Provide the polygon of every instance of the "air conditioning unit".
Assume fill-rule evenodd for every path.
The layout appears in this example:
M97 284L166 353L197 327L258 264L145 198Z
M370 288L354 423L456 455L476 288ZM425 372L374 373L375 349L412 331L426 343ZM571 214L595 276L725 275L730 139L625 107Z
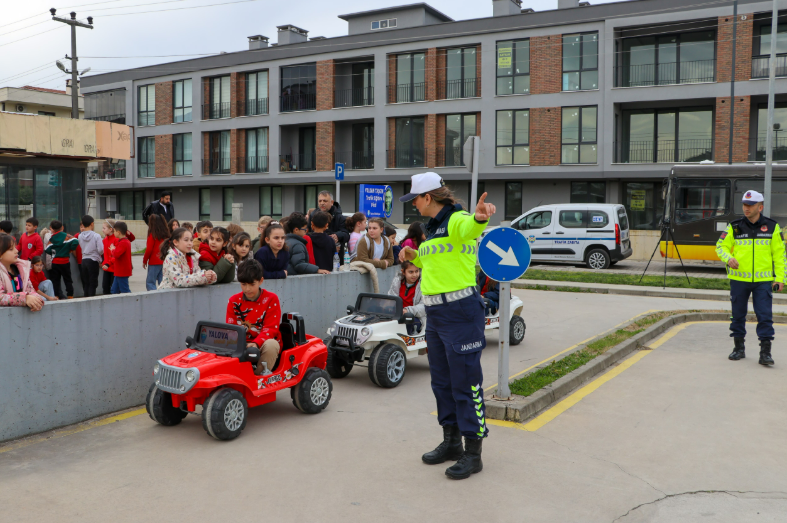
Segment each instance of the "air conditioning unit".
M17 105L16 106L16 111L19 112L24 112L25 108L24 105L19 104Z
M97 191L95 190L88 190L87 193L87 198L90 199L95 199Z

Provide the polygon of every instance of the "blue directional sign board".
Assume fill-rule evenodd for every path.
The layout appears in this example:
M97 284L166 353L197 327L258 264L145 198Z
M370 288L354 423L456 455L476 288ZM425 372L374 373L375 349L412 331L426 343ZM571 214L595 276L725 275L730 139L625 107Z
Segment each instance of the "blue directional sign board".
M344 177L345 165L342 163L336 163L335 166L335 180L338 181L344 181Z
M507 282L517 279L523 275L528 268L531 260L531 252L529 244L524 236L516 230L509 227L502 227L491 231L481 240L478 251L478 260L482 270L492 279L501 282Z

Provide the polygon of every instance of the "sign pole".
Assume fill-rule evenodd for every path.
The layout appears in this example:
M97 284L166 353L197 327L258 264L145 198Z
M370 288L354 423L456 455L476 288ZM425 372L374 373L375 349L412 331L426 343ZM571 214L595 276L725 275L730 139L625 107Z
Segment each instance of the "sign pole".
M510 282L501 282L499 285L500 296L499 319L500 317L499 328L498 374L497 388L494 395L496 399L510 399L511 393L508 382L509 371L510 311Z
M479 197L477 189L478 185L478 177L480 157L480 137L475 136L473 146L472 176L471 187L471 201L468 203L469 209L473 209L477 203Z
M340 180L337 179L336 182L336 195L335 200L336 202L340 202Z

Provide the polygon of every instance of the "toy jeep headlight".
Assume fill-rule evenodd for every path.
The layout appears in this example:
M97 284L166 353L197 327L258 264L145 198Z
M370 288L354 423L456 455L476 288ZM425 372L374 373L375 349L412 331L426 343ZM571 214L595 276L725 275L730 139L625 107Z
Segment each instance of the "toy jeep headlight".
M160 368L158 363L156 363L153 368L153 372L155 374L153 375L158 374Z
M196 376L193 370L188 370L185 375L185 379L189 382L194 382L196 377Z
M356 342L358 344L362 344L370 337L372 333L371 329L367 327L363 327L363 328L359 330L357 335Z
M335 336L337 332L337 328L335 324L334 324L330 326L327 333L331 336Z

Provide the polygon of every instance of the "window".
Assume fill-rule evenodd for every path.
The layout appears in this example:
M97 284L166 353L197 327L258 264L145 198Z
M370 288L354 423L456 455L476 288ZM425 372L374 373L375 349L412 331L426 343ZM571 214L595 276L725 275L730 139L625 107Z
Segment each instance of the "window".
M210 200L211 194L209 188L201 188L199 191L199 221L206 221L211 219L210 204Z
M529 165L529 110L506 111L496 111L496 165Z
M635 37L623 39L622 66L616 77L616 85L626 87L662 85L685 83L711 82L715 81L715 31L704 31L675 35Z
M122 216L126 220L142 220L142 213L145 206L144 195L144 191L124 191L117 194L118 214Z
M208 115L208 119L229 118L231 114L230 107L231 103L230 82L230 76L215 77L210 79L210 101Z
M174 100L174 116L173 121L176 123L192 121L192 79L187 79L173 82Z
M150 126L155 125L155 85L148 85L138 87L138 126Z
M222 188L222 199L223 221L232 221L232 205L234 201L234 188L228 187Z
M562 91L568 91L598 89L598 33L563 35L563 80Z
M175 169L174 176L192 175L192 133L186 133L184 134L177 134L173 136L174 164Z
M268 71L261 71L246 74L246 96L245 115L255 115L268 114Z
M338 158L345 163L346 167L353 169L374 169L374 123L358 123L352 125L352 149L350 158L345 154L336 153Z
M43 111L38 111L38 115L47 116L56 116L56 114L55 112Z
M278 186L260 186L260 216L269 216L275 219L280 219L282 216L282 187Z
M390 19L375 21L371 21L371 30L376 30L389 28L393 28L397 27L397 18L392 18L394 19Z
M602 228L606 227L609 223L609 218L607 214L602 211L590 210L588 213L588 221L587 228Z
M312 110L316 109L316 64L313 63L299 65L281 68L281 111L286 112L308 110Z
M421 167L425 166L424 135L424 117L395 118L395 149L392 156L389 161L389 166L398 168Z
M139 138L138 145L138 177L142 178L155 177L155 137L145 137Z
M564 210L559 212L559 224L565 228L585 228L586 222L586 211L582 210Z
M425 223L427 221L420 214L413 204L413 201L403 202L403 220L405 224L411 224L415 222L421 222ZM408 194L411 189L411 183L404 183L404 194Z
M779 129L775 129L773 135L773 153L772 157L774 161L787 161L787 103L775 103L774 110L774 124L779 123ZM760 104L758 107L757 118L756 161L765 161L766 155L767 131L767 104Z
M468 48L455 48L446 50L446 60L445 81L438 84L438 98L443 99L451 99L473 97L480 96L478 90L481 86L478 83L476 65L476 53L477 49L473 46Z
M562 140L561 163L566 164L575 164L582 163L593 164L597 163L597 106L589 107L563 107L562 112Z
M624 198L624 204L632 229L643 230L659 230L660 222L663 215L664 202L661 182L624 182L623 190Z
M549 226L551 223L551 219L552 211L542 211L527 215L521 220L512 224L512 228L519 230L527 230L540 229Z
M506 182L505 189L505 220L512 220L518 218L522 213L522 182Z
M438 162L444 160L444 166L459 166L464 165L463 152L463 147L468 137L477 135L476 123L477 119L476 114L450 114L446 115L445 132L445 150L442 156L438 150Z
M763 19L759 28L755 27L754 32L752 67L751 78L765 78L769 76L770 47L771 43L771 19L769 15L768 19ZM780 24L777 25L776 58L776 76L787 76L787 24Z
M620 163L656 163L697 162L713 159L713 108L700 108L645 110L637 110L625 111L623 115L623 139L620 149Z
M686 223L725 215L729 213L730 180L684 180L678 180L675 203L675 218L678 223Z
M222 131L218 132L211 132L209 135L209 160L208 165L209 169L208 174L226 174L230 173L230 131Z
M497 43L497 87L496 95L530 94L530 41L526 40L504 41Z
M118 89L116 90L106 91L94 93L86 93L84 96L84 109L85 119L89 120L104 121L125 124L126 120L125 116L126 110L125 104L126 96L126 89Z
M317 208L317 204L318 194L323 191L327 191L333 195L335 186L332 184L321 184L317 185L310 185L304 186L304 213L307 213L311 209Z
M245 172L253 173L268 172L269 168L268 153L268 128L260 128L256 129L250 129L246 131L246 161Z
M424 101L426 88L425 77L425 53L413 53L411 54L401 54L396 56L396 85L392 87L395 89L389 98L389 102L409 102Z
M606 182L583 182L571 182L571 188L570 203L606 203Z

